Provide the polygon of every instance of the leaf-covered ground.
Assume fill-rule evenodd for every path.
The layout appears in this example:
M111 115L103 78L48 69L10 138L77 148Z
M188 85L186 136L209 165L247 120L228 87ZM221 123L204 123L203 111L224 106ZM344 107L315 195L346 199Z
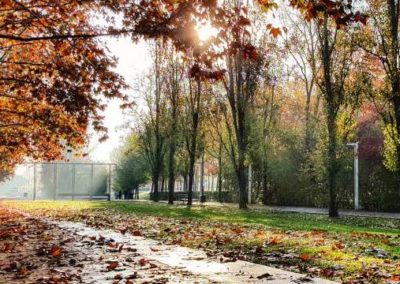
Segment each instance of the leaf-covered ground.
M0 202L1 205L19 209L37 216L45 216L60 220L78 221L97 228L111 228L122 232L160 240L167 244L178 244L184 246L203 249L211 256L217 256L223 261L233 261L241 259L289 270L341 281L345 283L400 283L400 220L350 217L333 220L325 216L294 213L283 213L243 211L232 209L201 207L188 208L181 206L154 205L149 203L98 202Z
M170 283L172 278L174 283L215 283L198 275L194 275L181 268L168 266L152 259L148 259L146 255L140 254L134 244L119 242L105 235L82 235L73 230L61 227L56 224L48 222L40 216L29 216L0 205L0 284L19 283L55 284L101 283L120 284L159 284Z

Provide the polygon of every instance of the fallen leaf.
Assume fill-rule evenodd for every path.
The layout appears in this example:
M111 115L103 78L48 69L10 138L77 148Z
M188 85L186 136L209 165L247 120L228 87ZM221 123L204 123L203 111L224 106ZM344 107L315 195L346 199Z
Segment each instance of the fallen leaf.
M303 261L309 261L311 259L310 255L306 254L308 253L303 253L298 257Z
M282 243L282 238L278 236L276 236L272 238L268 243L270 245L276 245Z
M25 276L29 274L29 270L24 266L23 266L18 270L18 274L21 276Z
M50 254L54 257L60 257L61 253L62 253L62 249L58 246L53 246L50 251Z
M142 233L140 231L136 230L132 232L132 235L135 236L142 236Z
M112 261L112 263L111 261L107 267L108 270L111 271L109 270L114 270L118 267L119 263L116 261Z
M335 242L335 245L334 243L335 248L339 249L340 250L345 248L345 245L343 243L339 242Z
M272 280L272 275L268 273L264 273L264 274L257 276L257 279L267 279Z
M11 243L6 243L3 248L2 251L5 252L12 252L14 248L14 245L10 244Z
M122 233L121 234L125 235L128 229L127 227L123 227L125 228L121 228L118 230Z
M388 279L391 281L393 281L400 282L400 275L393 275Z
M142 257L139 261L139 263L141 266L145 266L148 262L149 261L143 258Z

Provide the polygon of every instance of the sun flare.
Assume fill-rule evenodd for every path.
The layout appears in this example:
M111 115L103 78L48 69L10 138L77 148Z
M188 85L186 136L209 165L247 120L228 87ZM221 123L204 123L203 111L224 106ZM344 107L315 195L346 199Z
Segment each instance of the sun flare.
M198 34L199 39L202 41L206 41L210 39L212 37L217 35L218 31L218 30L209 23L205 22L207 23L200 23L197 25L196 30Z

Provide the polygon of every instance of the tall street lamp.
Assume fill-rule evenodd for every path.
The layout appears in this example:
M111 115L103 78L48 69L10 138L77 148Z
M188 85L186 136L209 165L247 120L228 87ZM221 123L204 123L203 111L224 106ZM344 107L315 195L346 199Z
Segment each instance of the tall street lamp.
M358 158L359 142L355 142L357 143L347 143L347 146L352 147L353 147L354 153L354 209L356 210L360 210L359 197L359 165Z

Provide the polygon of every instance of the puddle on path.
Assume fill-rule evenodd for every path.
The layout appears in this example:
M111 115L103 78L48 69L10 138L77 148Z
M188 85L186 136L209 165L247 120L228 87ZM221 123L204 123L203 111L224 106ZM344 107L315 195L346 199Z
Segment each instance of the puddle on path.
M134 273L138 273L132 283L163 283L273 283L277 284L292 283L309 283L328 284L333 282L326 280L306 277L300 274L243 261L229 262L222 263L215 259L210 258L202 251L176 246L160 244L158 241L116 232L111 230L103 230L90 228L81 223L67 222L51 222L61 229L82 237L82 245L93 248L92 253L98 254L98 260L111 262L115 261L119 263L115 270L103 272L96 263L85 264L82 273L82 280L86 283L105 283L113 279L129 279ZM101 252L104 248L99 244L99 240L104 243L110 243L107 253ZM111 257L114 250L115 260ZM123 244L122 250L118 248Z

